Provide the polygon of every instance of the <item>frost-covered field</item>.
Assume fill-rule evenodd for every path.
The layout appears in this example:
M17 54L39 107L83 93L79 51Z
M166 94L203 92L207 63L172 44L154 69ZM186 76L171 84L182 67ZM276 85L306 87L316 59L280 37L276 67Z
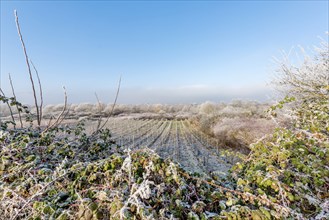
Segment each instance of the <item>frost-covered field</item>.
M188 171L203 174L225 175L229 169L237 160L233 153L229 153L227 150L241 151L244 146L246 141L250 142L254 139L263 135L271 132L272 121L261 118L267 105L254 102L240 102L236 101L229 104L207 102L199 105L117 105L113 114L104 127L108 128L112 137L118 145L128 149L133 149L148 148L153 150L163 158L168 158L178 163ZM91 135L97 128L98 123L103 124L107 119L108 113L112 110L112 105L92 104L82 103L69 106L69 110L65 119L63 120L62 125L74 126L79 122L84 122L86 132ZM45 127L49 121L54 121L56 117L61 111L64 105L47 105L43 111L43 123ZM8 110L3 106L2 111L2 115L8 115ZM9 116L1 118L4 120L10 120ZM14 117L19 117L16 113Z
M133 149L148 148L153 150L163 158L169 158L180 164L185 169L192 172L203 173L226 173L230 167L234 159L226 155L222 155L222 148L217 140L206 135L193 126L187 119L183 120L149 119L142 119L122 118L113 118L108 122L107 127L110 131L113 139L120 145L128 149ZM89 122L90 129L95 129L97 122Z

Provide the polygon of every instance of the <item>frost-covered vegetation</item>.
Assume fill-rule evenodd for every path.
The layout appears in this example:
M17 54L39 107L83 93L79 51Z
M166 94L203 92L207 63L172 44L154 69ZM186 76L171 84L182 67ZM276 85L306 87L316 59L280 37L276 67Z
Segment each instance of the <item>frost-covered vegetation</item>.
M267 115L262 111L265 105L245 106L244 102L235 102L227 105L208 103L200 105L183 106L175 113L190 112L186 121L168 113L174 111L170 106L148 106L157 117L163 116L163 121L152 119L155 115L140 117L149 119L137 121L147 124L157 121L155 131L162 131L154 137L166 134L162 141L169 139L174 142L177 149L172 149L172 154L189 156L194 149L185 146L193 146L190 142L199 142L203 145L207 145L214 140L229 146L234 146L226 140L234 140L249 151L225 175L209 172L205 175L188 171L169 158L160 157L156 152L142 145L156 146L161 145L161 138L148 139L136 149L134 142L139 140L129 138L122 143L117 143L126 136L118 137L117 127L112 127L113 131L104 125L112 125L105 112L108 106L83 104L72 106L73 111L84 113L78 116L92 118L97 124L96 129L89 131L81 119L79 123L63 123L66 117L70 117L66 102L61 106L50 106L43 108L35 99L35 109L26 106L17 101L15 96L7 98L1 89L0 101L8 106L10 117L2 117L0 127L0 219L83 219L87 220L98 219L329 219L329 63L328 44L324 44L318 49L315 58L307 58L297 67L285 62L280 66L280 75L275 82L286 97L276 104L268 108ZM47 117L47 111L56 113L55 108L60 113L51 117ZM47 125L42 123L45 118L54 118ZM152 129L145 131L145 136L149 136ZM208 135L209 143L201 137ZM14 116L15 109L20 113ZM195 130L204 132L196 134ZM103 113L107 118L102 120ZM186 143L179 143L184 139ZM195 148L199 152L203 149Z
M200 104L193 104L189 105L185 104L175 105L152 104L146 105L130 105L116 104L114 110L111 114L112 118L117 118L147 120L151 119L158 120L187 120L200 131L212 138L216 138L222 147L234 148L240 151L241 149L248 150L248 145L267 134L272 133L277 125L272 119L267 116L266 111L270 106L269 104L252 101L241 101L237 100L230 103L217 103L207 102ZM66 116L66 122L68 123L82 119L86 120L87 127L91 127L100 118L106 118L111 112L114 104L107 104L99 103L95 104L85 103L79 104L71 104L66 107L70 110ZM47 105L43 110L43 118L48 119L55 118L62 110L64 106L62 103L58 105ZM10 119L10 111L6 105L2 105L1 114L4 118ZM289 121L287 118L280 116L277 120L280 125L287 125ZM17 109L13 108L14 117L17 118ZM48 123L45 120L43 126ZM35 108L32 108L33 113Z
M5 219L26 219L35 218L47 219L51 218L66 219L127 219L131 218L144 219L164 219L177 218L181 219L216 218L220 219L224 216L229 216L229 211L239 210L244 216L255 215L270 215L270 209L262 208L257 211L245 206L238 205L239 197L271 204L267 199L260 199L252 195L242 193L234 190L234 185L226 180L203 180L188 173L169 160L164 160L150 150L143 150L123 152L116 144L112 142L106 130L96 135L86 136L79 125L76 129L51 130L44 136L34 130L16 131L14 135L10 132L2 132L2 157L1 216ZM59 133L64 134L71 131L75 134L75 138L58 138Z
M110 130L104 129L90 134L86 133L82 124L72 127L59 125L47 130L33 126L13 129L8 127L6 122L1 121L1 155L0 216L4 219L170 219L279 219L286 218L309 219L327 219L329 214L328 188L329 184L329 98L328 53L324 49L316 59L308 60L299 67L293 68L282 68L284 76L292 76L281 80L290 86L284 89L291 95L269 109L269 114L275 119L279 108L281 113L290 116L292 121L289 127L278 128L272 133L250 145L250 153L232 168L231 173L227 176L211 176L205 177L187 172L169 159L163 159L150 149L126 150L112 139ZM306 71L318 81L294 81L290 85L288 79L299 80L298 76ZM238 118L233 117L215 123L215 131L220 132L218 123L230 123ZM14 100L2 97L2 101L21 106L21 110L26 109ZM202 108L203 113L210 115L215 110L209 106ZM303 83L298 88L305 85L305 90L294 92L296 83ZM233 111L221 111L227 114Z

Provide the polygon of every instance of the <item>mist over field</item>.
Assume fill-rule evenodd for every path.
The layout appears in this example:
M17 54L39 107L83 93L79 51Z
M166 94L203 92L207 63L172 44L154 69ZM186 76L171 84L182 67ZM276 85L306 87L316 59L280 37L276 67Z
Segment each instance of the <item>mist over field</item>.
M272 88L256 85L252 87L236 87L238 88L230 87L213 87L202 85L193 85L191 86L184 86L176 88L127 88L123 87L121 88L118 103L125 104L183 104L202 103L207 101L220 102L229 102L233 100L254 100L262 102L271 101L275 95L275 93ZM82 102L96 103L97 101L94 94L95 92L90 88L85 91L76 92L68 90L69 95L70 93L69 99L71 103L84 103ZM115 95L115 89L110 90L105 90L96 91L99 97L103 102L112 103ZM46 104L52 104L61 103L63 99L62 95L57 90L52 93L45 92L45 97L49 97ZM31 94L25 94L20 96L25 98L27 104L30 99Z

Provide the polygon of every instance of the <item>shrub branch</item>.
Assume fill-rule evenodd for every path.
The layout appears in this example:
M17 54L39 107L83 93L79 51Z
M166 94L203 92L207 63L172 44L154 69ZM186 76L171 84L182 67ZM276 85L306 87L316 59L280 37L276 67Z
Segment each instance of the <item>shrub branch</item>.
M16 97L14 88L12 80L10 73L9 74L9 79L10 83L13 96L15 100L15 102L17 102L17 98ZM16 103L15 104L17 105L15 105L17 109L19 117L19 121L20 121L21 128L23 128L23 124L21 115L21 111Z
M22 36L18 19L17 10L14 10L16 25L19 37L21 42L25 57L26 63L28 70L32 87L34 99L35 107L36 107L37 121L38 126L40 126L41 122L40 118L40 114L38 102L33 78L30 65L29 60L26 49L24 41Z

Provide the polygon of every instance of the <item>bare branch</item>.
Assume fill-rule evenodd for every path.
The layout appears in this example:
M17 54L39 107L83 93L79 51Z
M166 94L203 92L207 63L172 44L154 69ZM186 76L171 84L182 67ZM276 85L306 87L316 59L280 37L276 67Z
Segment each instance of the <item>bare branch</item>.
M21 32L19 23L18 18L17 12L18 11L14 10L15 18L18 34L20 38L21 43L23 48L24 53L27 66L29 74L32 87L34 99L36 109L37 119L38 126L40 126L41 121L40 120L40 115L38 103L35 89L34 82L32 75L31 69L30 67L29 60L26 49Z
M50 129L59 125L63 120L67 114L66 112L67 108L67 95L65 87L63 85L64 95L64 106L62 111L58 116L54 123L53 123L46 128L42 133L44 133Z
M63 121L68 115L70 111L69 107L68 109L65 110L65 113L64 111L61 117L56 126L60 125Z
M6 103L9 109L10 113L13 123L14 128L16 128L16 124L13 113L12 109L9 103L8 102L7 100ZM6 98L5 94L1 88L0 87L0 92L4 97L5 98Z
M42 116L43 102L43 95L41 83L39 75L37 70L31 59L30 60L30 61L36 73L36 74L38 81L39 87L40 99L39 114L40 112L39 116L40 124L42 120Z
M9 74L9 79L12 91L13 96L15 100L16 101L17 101L16 94L15 96L15 92L12 80L10 73ZM17 104L14 106L16 106L18 113L20 122L21 128L23 128L23 124L20 110Z
M115 106L116 105L119 94L121 83L122 76L120 76L119 80L116 94L115 98L111 111L107 117L105 122L102 125L96 132L104 128L104 127L108 122L110 117L112 116Z
M100 127L102 118L101 113L101 105L100 101L96 92L95 91L95 96L97 100L98 108L99 117L97 121L97 124L96 131L98 131Z
M47 124L47 127L50 127L51 123L54 118L54 117L55 116L51 115L49 120Z

